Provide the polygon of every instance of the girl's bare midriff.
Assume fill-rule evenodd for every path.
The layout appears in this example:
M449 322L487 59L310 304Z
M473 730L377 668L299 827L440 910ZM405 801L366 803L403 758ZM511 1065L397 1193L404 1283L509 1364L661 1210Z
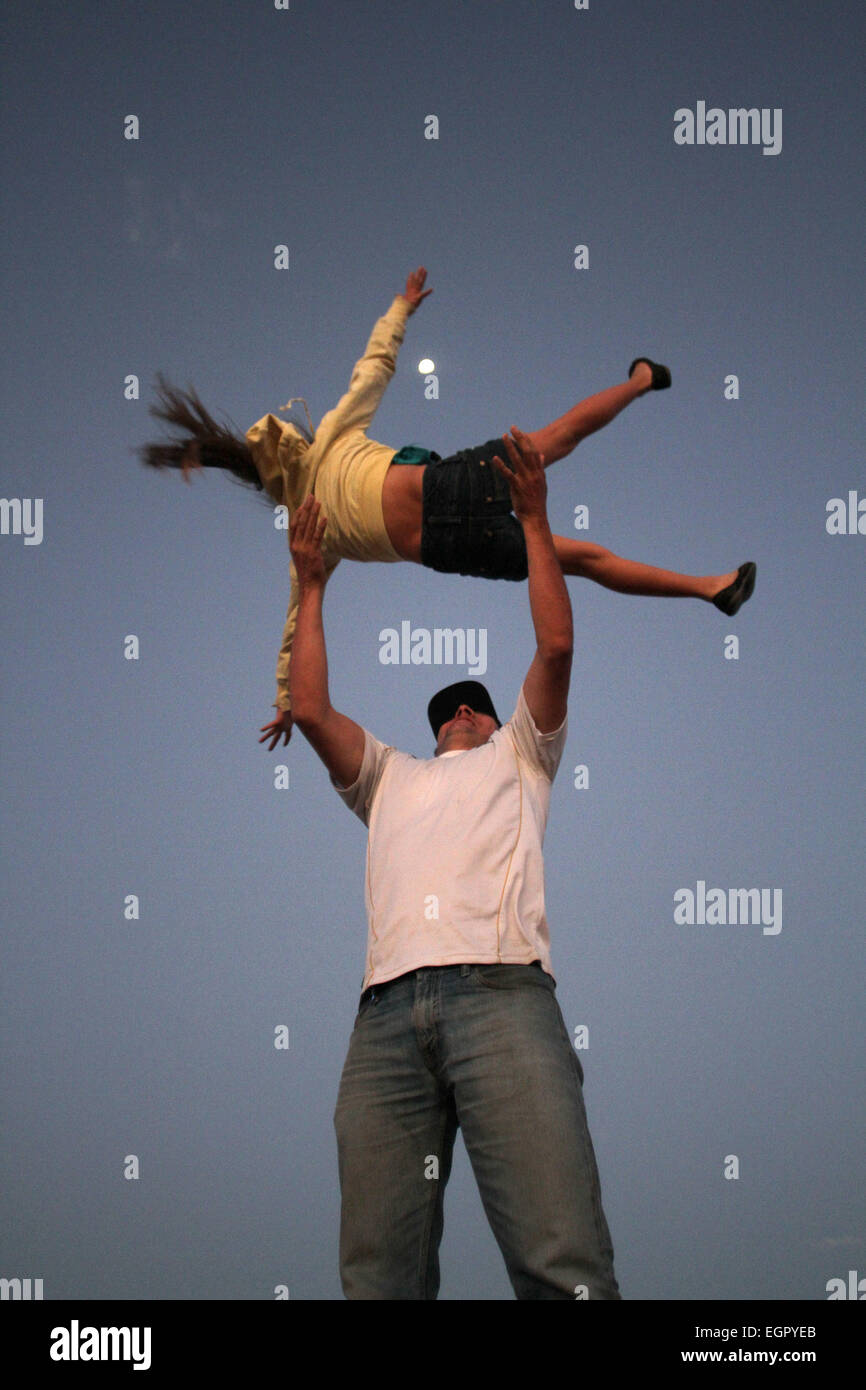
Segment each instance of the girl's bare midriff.
M386 473L382 491L382 503L385 526L392 544L402 559L421 563L422 500L423 478L426 465L390 465Z

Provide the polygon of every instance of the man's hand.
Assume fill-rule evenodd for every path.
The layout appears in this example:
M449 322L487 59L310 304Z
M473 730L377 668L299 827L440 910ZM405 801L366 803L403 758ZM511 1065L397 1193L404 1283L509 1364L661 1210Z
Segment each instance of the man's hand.
M272 751L278 743L281 736L284 736L284 747L289 743L293 725L293 720L291 711L279 710L277 717L273 722L260 728L262 735L258 743L264 743L270 738L271 740L268 751Z
M311 493L290 519L289 538L290 550L297 574L300 589L319 587L324 589L327 577L321 546L327 522L325 517L320 515L320 504Z
M421 267L410 273L407 279L406 286L403 296L410 304L410 312L414 312L423 299L433 292L432 289L423 290L427 273L425 268Z
M512 465L510 470L498 456L493 457L493 463L509 483L514 513L521 522L533 519L546 519L546 507L547 485L543 457L532 444L530 437L516 427L512 427L513 441L508 435L502 436Z

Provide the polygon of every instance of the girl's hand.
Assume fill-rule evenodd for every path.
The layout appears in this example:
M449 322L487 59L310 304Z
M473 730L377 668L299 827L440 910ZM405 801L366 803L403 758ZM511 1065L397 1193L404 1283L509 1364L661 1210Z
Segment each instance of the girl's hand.
M262 736L258 741L264 744L270 737L271 741L268 751L272 751L279 741L281 735L284 735L284 746L288 744L290 739L293 725L293 718L290 711L278 710L277 716L272 723L261 727Z
M423 290L427 273L425 268L421 267L410 273L407 279L404 295L411 307L412 313L425 298L434 291L431 289Z

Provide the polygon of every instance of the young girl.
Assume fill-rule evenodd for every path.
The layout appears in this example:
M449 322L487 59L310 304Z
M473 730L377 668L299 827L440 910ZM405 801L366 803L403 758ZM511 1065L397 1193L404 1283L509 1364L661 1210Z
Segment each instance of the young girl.
M404 291L375 325L363 357L355 365L347 392L314 431L267 414L247 431L244 441L210 416L193 390L183 394L158 376L160 402L150 413L181 431L170 442L144 445L138 453L147 466L180 468L187 483L192 469L217 466L294 512L312 492L328 521L322 548L328 576L342 557L362 561L413 561L442 572L518 580L528 576L522 526L512 514L509 486L490 460L504 451L501 436L447 458L413 445L396 450L367 438L366 432L394 370L407 319L433 290L424 288L426 270L422 267L410 274ZM557 536L553 537L564 574L585 577L617 592L653 596L690 596L710 601L728 616L735 614L753 592L756 568L751 561L724 575L693 577L627 560L593 543ZM669 370L645 357L632 362L627 380L582 401L558 419L527 436L547 466L569 455L581 440L604 426L639 395L671 386ZM288 743L292 728L288 673L298 600L297 578L292 564L289 606L277 668L276 720L262 728L259 742Z

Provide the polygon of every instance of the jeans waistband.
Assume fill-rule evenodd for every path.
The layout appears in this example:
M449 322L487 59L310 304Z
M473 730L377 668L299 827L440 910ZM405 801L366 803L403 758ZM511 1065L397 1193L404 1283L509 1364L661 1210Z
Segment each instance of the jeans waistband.
M495 963L475 962L468 962L448 965L422 967L409 971L383 983L369 986L362 993L359 1000L359 1008L368 998L379 997L392 986L406 980L436 971L444 972L453 971L461 971L467 974L475 965L484 968L496 968ZM538 958L528 964L539 969L543 969L542 963Z

